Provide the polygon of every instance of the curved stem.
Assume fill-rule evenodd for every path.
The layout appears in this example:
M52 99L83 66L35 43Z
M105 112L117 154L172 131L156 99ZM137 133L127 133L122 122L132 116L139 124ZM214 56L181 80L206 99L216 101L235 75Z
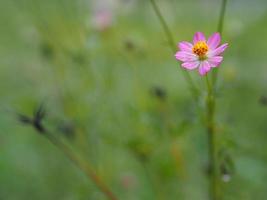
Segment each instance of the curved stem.
M222 2L220 14L218 26L217 31L222 34L224 22L225 16L225 12L226 8L227 0L222 0Z
M167 24L163 16L160 11L160 10L155 1L156 0L150 0L151 3L157 17L158 18L161 25L167 38L168 42L169 45L173 52L175 53L177 49L176 46L176 44L174 40L171 32L168 25ZM194 98L197 99L199 92L197 88L194 83L194 82L188 72L184 70L182 70L184 78L187 82L190 89Z
M157 16L161 24L166 36L168 40L169 45L174 52L176 51L176 47L175 42L173 38L172 34L166 22L157 5L155 1L156 0L150 0L150 1Z
M108 187L100 178L95 172L93 168L86 162L75 155L69 147L61 141L59 140L51 134L46 131L44 134L41 134L44 136L53 144L65 154L71 162L84 172L88 178L92 180L96 185L105 195L108 199L113 200L118 200L118 199Z
M218 25L217 30L222 36L224 22L225 16L226 7L227 3L227 0L222 0L220 13ZM218 68L215 70L214 71L212 79L213 85L216 86L217 79L218 75L219 68Z

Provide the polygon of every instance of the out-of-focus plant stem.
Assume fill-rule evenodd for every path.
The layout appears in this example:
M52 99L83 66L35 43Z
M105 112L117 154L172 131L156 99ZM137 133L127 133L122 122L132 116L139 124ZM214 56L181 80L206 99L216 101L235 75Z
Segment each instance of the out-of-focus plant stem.
M225 15L226 8L227 2L227 0L222 0L220 13L219 18L219 20L218 24L217 31L222 35L224 23ZM212 78L212 81L215 88L217 80L219 68L215 69L217 70L214 70Z
M173 52L175 53L177 50L176 44L174 40L171 32L163 16L160 11L160 10L155 1L156 0L150 0L151 3L154 11L163 29L168 41L168 43ZM188 86L190 89L194 98L197 99L199 92L190 75L187 71L183 70L182 71L183 75L188 84Z
M220 200L221 196L220 187L220 176L218 160L218 152L217 148L216 134L217 134L215 130L216 129L215 118L216 100L214 94L214 92L216 85L218 74L218 69L212 73L212 78L211 83L209 82L208 75L206 75L206 82L208 90L208 92L206 100L207 119L206 123L207 123L206 127L208 136L209 153L210 183L210 200ZM224 23L227 0L222 0L218 25L217 30L222 36L223 27Z
M67 145L55 137L47 131L41 134L44 136L53 144L64 153L67 158L75 165L86 174L87 177L95 183L95 184L102 192L107 198L107 199L114 200L119 200L109 188L100 178L95 172L93 168L86 162L82 159L81 159L75 154L73 152Z
M210 172L209 176L210 180L209 181L209 186L210 200L219 200L220 198L220 183L217 158L217 149L216 134L215 130L216 126L215 121L215 99L214 95L213 86L210 82L208 78L208 75L206 75L206 79L207 91L208 91L206 99L206 126L208 137L208 144L209 164L209 172Z

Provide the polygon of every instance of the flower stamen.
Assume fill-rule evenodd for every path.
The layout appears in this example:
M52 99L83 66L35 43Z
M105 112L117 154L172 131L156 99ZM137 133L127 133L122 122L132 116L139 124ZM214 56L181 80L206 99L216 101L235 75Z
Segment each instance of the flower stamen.
M201 41L197 42L193 47L192 50L194 54L198 55L200 59L202 59L206 57L207 56L205 56L209 48L205 41Z

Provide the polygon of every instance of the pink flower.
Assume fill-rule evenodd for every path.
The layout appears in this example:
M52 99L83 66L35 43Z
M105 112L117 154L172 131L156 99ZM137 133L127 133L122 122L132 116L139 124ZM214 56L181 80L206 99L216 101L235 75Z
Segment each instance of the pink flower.
M180 51L178 51L175 55L176 59L182 62L181 66L186 69L188 70L192 70L198 68L199 72L199 74L203 76L207 74L212 68L217 67L219 66L223 59L222 54L228 46L228 44L227 43L220 45L221 39L221 37L219 33L215 33L208 38L208 40L207 40L202 32L196 32L193 39L193 44L189 42L183 41L178 44Z
M93 25L96 30L100 31L104 31L108 29L112 24L113 20L112 12L106 9L104 10L105 9L101 10L100 10L96 12L94 17L93 18Z

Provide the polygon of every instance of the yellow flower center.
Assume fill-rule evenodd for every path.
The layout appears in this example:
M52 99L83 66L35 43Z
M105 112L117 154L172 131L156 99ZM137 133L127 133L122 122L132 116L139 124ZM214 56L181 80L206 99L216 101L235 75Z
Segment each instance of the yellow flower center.
M208 47L208 46L205 41L200 41L198 42L194 45L192 50L194 54L198 55L201 59L204 59L207 52L209 48Z

